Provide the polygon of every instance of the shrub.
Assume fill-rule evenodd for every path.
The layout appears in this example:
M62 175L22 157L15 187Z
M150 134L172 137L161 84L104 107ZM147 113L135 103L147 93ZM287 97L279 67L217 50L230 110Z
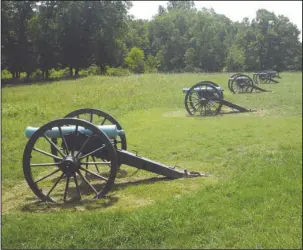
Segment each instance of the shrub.
M105 67L106 71L106 75L111 76L125 76L130 75L130 71L127 69L121 67L117 68L112 68L108 66Z
M86 77L90 75L88 69L83 69L79 71L79 76L83 76Z
M157 73L157 70L160 65L160 61L159 63L158 58L151 55L148 55L145 63L145 71L149 73Z
M26 78L27 75L26 72L21 72L20 75L20 79L22 79Z
M145 67L144 56L144 52L140 48L134 47L133 47L126 58L124 60L126 64L132 72L137 73L144 73Z
M69 69L67 66L66 68L57 70L53 69L52 68L49 72L49 78L52 79L60 78L65 76L69 76Z
M88 68L87 67L88 74L91 75L97 75L101 74L101 70L100 69L97 65L93 64Z
M6 69L5 69L1 71L1 79L5 80L10 79L12 78L12 74Z
M184 68L184 72L193 73L201 73L202 69L195 67L191 66L187 66Z
M158 73L158 70L155 68L145 67L145 72L148 73Z
M37 77L42 76L42 72L39 68L34 72L32 73L32 77Z

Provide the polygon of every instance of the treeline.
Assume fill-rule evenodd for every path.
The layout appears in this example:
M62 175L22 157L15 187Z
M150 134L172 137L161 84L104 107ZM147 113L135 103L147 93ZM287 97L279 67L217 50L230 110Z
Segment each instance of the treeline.
M71 76L78 75L81 70L87 74L98 74L118 70L138 73L149 72L207 72L230 71L255 71L265 69L272 69L280 71L289 70L302 70L302 44L299 40L300 30L283 15L277 16L273 13L263 9L258 10L254 19L244 18L242 22L233 22L228 17L218 14L212 9L196 9L193 1L168 1L166 7L159 6L158 13L150 20L137 20L132 16L128 12L132 4L128 1L1 1L1 19L2 23L1 32L1 58L2 76L5 69L13 79L19 79L23 72L27 78L38 75L48 78L51 73L61 71Z

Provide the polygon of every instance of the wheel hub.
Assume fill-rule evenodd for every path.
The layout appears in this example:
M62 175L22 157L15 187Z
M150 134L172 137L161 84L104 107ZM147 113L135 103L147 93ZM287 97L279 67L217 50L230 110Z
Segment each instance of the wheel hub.
M78 171L80 167L80 163L75 157L71 156L66 156L63 160L59 165L59 167L65 174L70 176L72 175Z

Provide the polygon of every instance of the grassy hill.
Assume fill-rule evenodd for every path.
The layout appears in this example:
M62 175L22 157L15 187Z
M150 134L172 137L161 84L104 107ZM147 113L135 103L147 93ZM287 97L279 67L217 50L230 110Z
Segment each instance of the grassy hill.
M279 84L260 86L273 92L245 94L232 94L226 86L230 74L151 74L122 77L88 77L83 79L25 86L5 86L2 90L2 248L9 248L148 248L302 248L302 73L282 73ZM73 110L84 107L100 109L111 114L121 123L126 133L129 151L137 150L140 155L168 165L177 165L184 169L212 174L208 177L172 180L157 178L155 174L122 166L129 174L125 177L117 178L115 186L106 199L62 205L55 205L38 202L24 180L22 168L22 154L27 141L23 133L26 126L40 126L52 120L61 118ZM187 117L182 89L203 80L211 80L224 88L224 99L256 111L251 113L226 114L210 117Z

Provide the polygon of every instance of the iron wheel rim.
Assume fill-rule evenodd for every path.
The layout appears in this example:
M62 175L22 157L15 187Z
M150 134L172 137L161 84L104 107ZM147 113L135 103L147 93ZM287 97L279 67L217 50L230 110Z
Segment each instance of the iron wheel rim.
M237 73L235 74L234 74L229 78L228 83L228 87L231 92L234 93L232 89L231 84L235 77L241 74Z
M201 116L212 115L217 115L220 111L222 106L223 92L218 90L212 82L208 81L204 81L196 84L189 89L185 97L185 107L189 115L194 116L198 111Z
M83 195L88 196L92 193L94 194L94 199L104 197L111 189L115 179L118 166L118 160L116 151L109 139L104 133L95 126L83 120L70 118L63 118L48 123L39 128L30 138L26 145L23 155L23 170L25 178L29 186L35 195L43 201L46 201L60 203L61 199L56 199L55 196L60 196L59 194L53 195L56 188L58 189L60 181L66 179L63 197L63 202L65 202L68 195L71 197L68 201L82 199ZM93 135L89 136L90 139L94 135L98 137L102 143L99 150L106 148L108 155L108 162L95 162L91 165L103 164L107 170L107 177L102 176L99 172L92 171L87 169L86 170L81 166L87 163L82 161L86 156L81 155L81 152L69 152L69 148L61 132L60 133L62 141L66 146L66 151L57 148L59 155L53 155L45 150L43 154L48 153L50 158L54 158L58 159L52 163L33 163L32 159L38 156L33 157L32 153L38 149L34 147L40 138L44 139L46 144L50 143L50 137L46 135L47 131L56 127L57 127L60 132L64 126L70 126L83 127L91 131ZM48 164L54 167L50 173L48 172L52 169L49 168L47 174L41 177L41 172L37 175L40 175L38 179L33 176L36 169L40 167L49 167L49 166L41 164ZM59 174L56 181L51 180L50 187L45 187L48 183L41 184L41 181L45 181L56 173ZM83 173L89 173L91 175L98 178L98 183L93 184L92 181L84 177ZM70 181L74 182L75 186L74 190L70 188ZM71 196L71 192L73 191L78 193L72 197ZM91 189L90 191L85 191L84 186ZM83 185L79 184L78 180L81 180ZM84 143L81 148L85 147ZM60 194L62 192L57 190Z
M242 74L238 74L231 83L231 88L233 93L239 93L252 92L253 90L254 82L249 76ZM243 80L245 82L240 84L242 85L240 87L238 81L242 81L241 80L237 78L242 77L247 78Z

